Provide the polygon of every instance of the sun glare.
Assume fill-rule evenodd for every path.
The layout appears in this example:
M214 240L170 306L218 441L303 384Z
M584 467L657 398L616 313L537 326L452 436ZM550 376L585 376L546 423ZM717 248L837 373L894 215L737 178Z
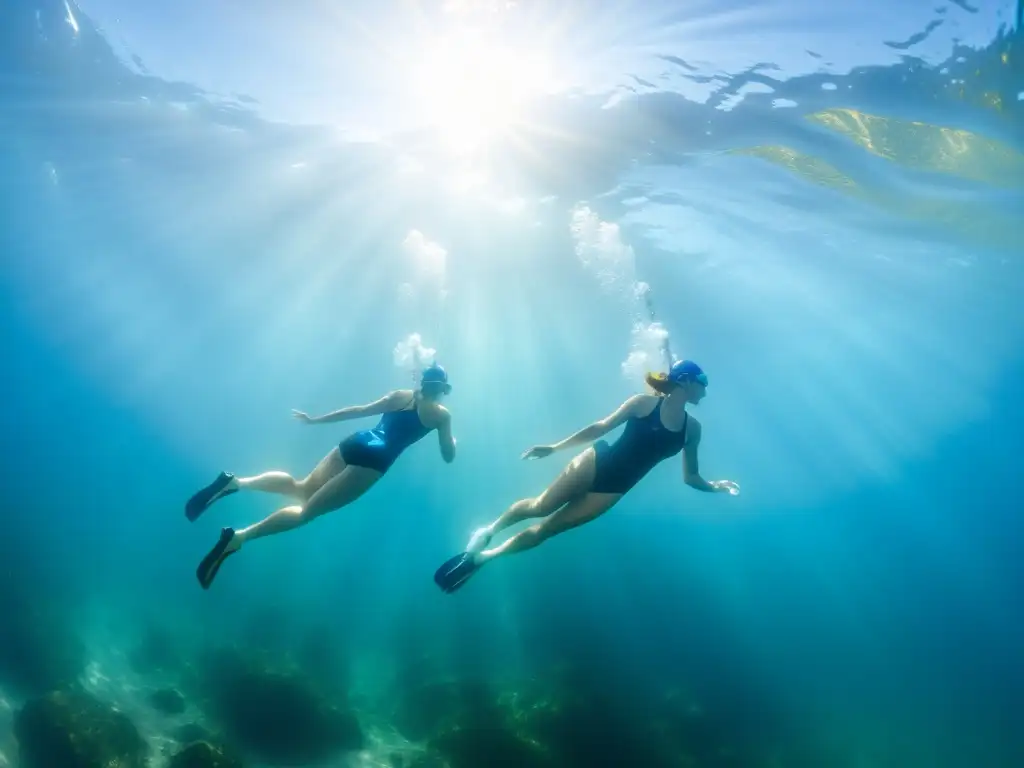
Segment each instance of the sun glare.
M549 77L548 67L544 57L538 53L511 49L499 42L487 39L479 32L463 31L435 41L417 64L416 89L429 119L452 149L468 153L524 120L529 101L547 89Z

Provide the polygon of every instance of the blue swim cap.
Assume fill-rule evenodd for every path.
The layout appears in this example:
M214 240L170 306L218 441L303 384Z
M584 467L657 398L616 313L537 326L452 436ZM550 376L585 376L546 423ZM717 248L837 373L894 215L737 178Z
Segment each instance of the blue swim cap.
M432 364L423 371L421 378L421 383L426 383L430 382L437 383L447 383L448 377L444 368L437 364Z
M422 372L421 379L421 389L427 385L442 385L439 389L446 393L451 392L451 386L448 382L448 377L444 368L435 363L428 367Z
M708 383L708 379L706 375L699 365L692 361L686 360L682 360L673 364L668 374L667 378L674 383L680 384L690 381L695 381L707 387Z

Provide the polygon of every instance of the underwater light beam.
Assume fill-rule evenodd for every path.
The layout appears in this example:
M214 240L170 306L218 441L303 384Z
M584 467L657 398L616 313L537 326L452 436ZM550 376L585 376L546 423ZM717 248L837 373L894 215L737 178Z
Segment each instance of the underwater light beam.
M508 131L523 118L530 100L542 92L551 78L546 56L538 51L516 50L476 29L462 29L440 36L425 44L414 73L411 87L430 124L438 130L447 147L457 154L472 154Z

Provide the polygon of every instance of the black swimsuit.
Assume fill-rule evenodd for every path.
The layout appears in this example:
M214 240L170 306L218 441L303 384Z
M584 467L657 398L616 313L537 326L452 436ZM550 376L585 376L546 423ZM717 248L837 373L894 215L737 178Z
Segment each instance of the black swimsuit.
M689 414L684 414L683 426L678 432L667 429L661 421L660 414L663 398L646 417L629 417L622 433L614 443L609 445L605 440L595 441L596 462L595 473L590 493L624 494L660 462L680 452L684 447Z
M424 425L420 419L414 397L412 403L401 410L385 412L376 426L372 429L354 433L341 442L339 446L341 456L347 465L367 467L382 473L387 471L403 451L429 433L433 429Z

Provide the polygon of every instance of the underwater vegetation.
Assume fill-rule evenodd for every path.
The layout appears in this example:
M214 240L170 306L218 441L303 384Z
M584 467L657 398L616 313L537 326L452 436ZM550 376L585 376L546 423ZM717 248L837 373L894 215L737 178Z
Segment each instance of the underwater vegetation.
M148 748L135 726L128 717L80 690L71 689L54 692L29 700L18 713L15 720L15 734L18 740L21 763L26 768L48 768L58 766L70 768L96 768L113 765L122 768L144 768L148 763Z
M38 669L57 669L53 675L37 675L12 719L20 768L241 768L247 764L272 766L341 765L334 760L372 751L376 764L402 768L468 768L487 765L547 768L603 765L696 766L842 766L848 764L777 721L771 722L752 710L702 707L695 693L665 684L660 696L632 696L618 681L580 665L561 665L526 679L445 675L429 654L412 655L404 661L390 688L374 699L350 695L344 659L329 659L316 639L296 645L215 643L197 646L158 626L148 626L123 656L138 675L141 709L126 711L90 688L87 657L68 625L36 646ZM40 614L25 611L8 624L12 631L30 635ZM161 723L159 739L136 725L141 721ZM2 644L3 670L10 670L9 650L20 652L17 645ZM0 688L12 687L17 676L0 674ZM68 647L76 649L77 669L64 659ZM393 733L386 747L378 736L382 729ZM309 635L324 637L315 625ZM48 661L49 652L61 663Z

